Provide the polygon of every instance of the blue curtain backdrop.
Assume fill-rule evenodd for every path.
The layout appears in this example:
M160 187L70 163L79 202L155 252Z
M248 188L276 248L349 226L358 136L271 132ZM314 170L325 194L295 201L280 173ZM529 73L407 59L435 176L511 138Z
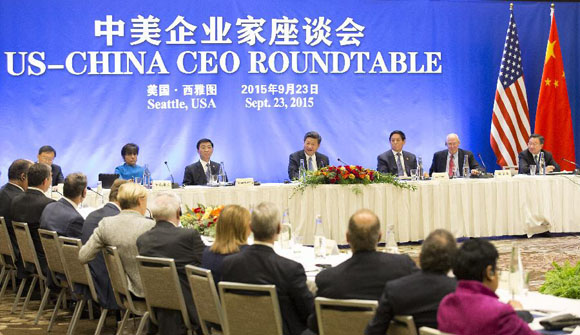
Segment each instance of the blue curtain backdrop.
M16 158L35 159L39 146L50 144L57 149L56 163L61 165L65 174L80 170L89 176L90 184L95 184L98 172L112 172L122 161L120 150L126 142L140 144L139 164L149 163L155 180L170 177L163 162L167 161L177 181L181 182L185 166L199 159L194 144L202 137L211 138L215 145L213 160L224 161L230 178L250 176L264 182L280 182L287 178L288 154L302 148L302 137L308 130L317 130L324 137L319 151L328 155L334 165L338 157L349 163L375 168L377 155L388 149L388 134L395 129L402 129L408 137L405 149L423 157L427 169L430 165L433 152L444 149L445 135L451 131L459 134L462 147L481 154L487 165L495 167L495 157L489 143L490 122L498 73L509 16L509 3L504 1L375 1L370 0L250 1L33 1L0 1L0 157L1 183L6 182L8 165ZM47 70L40 75L10 75L9 54L13 53L12 71L17 73L23 70L19 52L33 53L44 52L44 64L65 64L66 57L75 52L105 51L146 52L145 72L149 67L157 50L169 74L140 74L134 69L132 75L72 74L65 69ZM531 121L533 127L550 21L548 2L516 2L514 10L520 39ZM354 64L345 74L317 73L296 74L290 69L283 73L250 74L250 51L267 54L297 52L369 52L372 60L364 62L366 73L355 73ZM580 3L556 3L556 12L576 139L576 149L580 150L578 93L580 73L579 59ZM388 52L417 52L419 66L426 64L424 52L441 52L440 74L368 74L378 52L382 53L389 67ZM217 74L181 73L177 65L178 54L187 51L215 51L219 56L229 51L239 56L239 69L231 74L219 69ZM132 22L138 15L159 17L160 42L158 46L147 43L132 45ZM242 85L318 85L318 94L287 95L242 94ZM266 20L261 34L267 41L252 46L238 43L236 20L249 16ZM272 19L297 18L297 46L270 45ZM321 16L330 20L332 46L305 44L305 18L315 19ZM194 32L195 45L169 45L170 33L164 30L180 15L197 28ZM215 108L192 109L190 96L183 96L183 85L213 84L218 94L201 96L214 99ZM207 37L203 24L209 24L211 17L221 17L232 25L226 37L232 40L231 44L202 44ZM291 98L313 98L313 107L256 109L246 107L246 98L267 99L272 106L276 97L283 97L289 105ZM340 46L336 30L348 17L365 28L359 46ZM95 21L105 21L108 15L125 22L124 37L113 37L110 47L105 36L95 36ZM179 99L186 102L190 109L155 110L146 108L150 98L160 101ZM148 96L148 85L170 85L169 97ZM90 63L77 56L72 57L75 71ZM25 66L36 72L37 67L26 58ZM190 69L197 63L188 57L184 64Z

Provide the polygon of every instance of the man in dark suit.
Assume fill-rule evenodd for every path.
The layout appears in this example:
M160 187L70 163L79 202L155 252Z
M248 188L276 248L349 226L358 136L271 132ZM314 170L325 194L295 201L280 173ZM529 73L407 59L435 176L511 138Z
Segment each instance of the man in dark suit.
M304 137L304 148L289 155L288 174L290 180L294 180L299 178L299 168L302 160L304 164L304 169L314 171L329 165L329 160L327 156L317 151L320 145L322 139L319 133L312 131L306 133Z
M197 150L200 157L199 161L190 165L186 166L184 174L183 185L204 185L208 184L208 179L210 174L215 176L219 174L220 164L210 160L213 153L213 143L210 139L204 138L197 141ZM227 182L227 175L226 180Z
M433 172L444 172L448 173L450 177L453 177L453 170L457 169L459 175L463 176L463 164L465 155L468 155L469 166L472 174L475 175L479 174L478 170L479 166L472 152L467 150L459 149L460 140L457 134L452 133L447 136L445 144L448 149L437 152L434 154L432 164L429 173L431 176Z
M56 156L56 151L52 146L47 145L40 147L37 158L39 163L43 163L48 165L51 167L52 177L51 185L56 186L60 183L64 183L64 176L61 168L59 165L53 164L53 161Z
M386 283L381 297L379 301L379 305L374 317L369 323L364 334L371 335L385 335L391 321L395 315L412 315L417 328L425 326L437 329L437 312L440 301L448 294L455 291L457 281L447 275L450 270L457 251L456 242L452 234L445 230L439 229L429 234L423 243L420 256L421 271L412 274Z
M406 140L405 134L401 130L396 130L390 133L389 138L391 149L381 154L377 157L378 162L377 166L377 170L382 173L389 173L398 176L403 176L410 177L410 169L417 169L417 163L416 156L409 152L402 150Z
M141 256L170 258L174 259L188 312L191 321L195 328L201 330L198 319L185 270L186 265L200 266L203 252L205 246L198 232L193 229L187 229L179 227L181 214L181 201L175 193L169 191L155 194L151 202L150 208L156 224L150 231L146 232L137 239L137 247ZM161 334L186 334L187 330L183 323L181 313L177 311L158 309L155 312L159 321L158 326Z
M45 196L45 192L51 187L52 179L50 166L42 163L36 163L30 166L27 176L28 180L28 187L26 191L13 199L11 205L12 221L25 222L28 224L35 249L39 259L40 265L44 274L48 275L48 269L44 253L38 232L40 224L40 220L42 213L46 206L55 201Z
M251 214L251 229L254 234L254 244L236 254L229 256L224 259L222 270L222 280L227 281L254 284L272 284L276 286L282 319L283 335L299 335L306 329L307 318L313 312L313 297L306 284L306 277L304 269L301 264L278 255L274 252L273 245L280 232L280 214L274 204L266 202L258 205Z
M115 216L120 213L121 209L117 197L120 185L129 182L128 180L116 179L112 184L109 195L109 202L99 209L90 213L85 220L82 228L81 237L82 244L86 244L93 232L97 227L100 221L105 217ZM116 303L109 276L102 253L98 253L96 258L88 263L100 304L105 308L110 309L120 309Z
M367 209L361 209L351 216L346 237L353 253L352 257L335 267L324 270L316 276L317 296L335 299L354 299L379 300L386 282L414 273L419 270L409 256L377 252L376 247L381 238L379 218L371 211ZM314 312L309 319L309 328L315 332L319 331Z
M555 162L551 153L543 150L544 140L544 136L537 134L532 134L529 139L528 144L528 149L525 150L519 153L518 157L519 159L519 174L530 174L530 165L536 165L536 173L539 173L540 169L540 153L543 152L544 154L544 159L546 167L546 172L548 173L556 171L556 172L560 171L560 166Z
M11 164L8 170L8 182L0 190L0 217L4 217L8 232L10 236L11 243L16 256L17 275L21 278L24 273L24 268L20 258L19 248L18 247L12 224L11 202L17 196L24 193L28 186L27 172L29 168L33 163L30 161L22 159L18 159ZM7 262L11 262L11 260L6 259Z
M80 238L83 225L84 219L78 211L78 206L86 196L87 177L81 173L72 173L67 176L64 183L63 196L60 200L47 205L43 211L40 220L40 228L57 232L57 235L74 238Z

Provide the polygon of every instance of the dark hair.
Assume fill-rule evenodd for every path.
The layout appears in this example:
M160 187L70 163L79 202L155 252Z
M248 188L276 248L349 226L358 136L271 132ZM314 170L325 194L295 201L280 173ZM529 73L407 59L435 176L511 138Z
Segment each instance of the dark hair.
M67 176L64 181L63 194L66 198L72 199L82 195L87 186L87 178L83 173L78 172L76 173L72 173Z
M427 272L431 272L441 274L446 274L451 268L455 259L457 251L457 244L455 239L449 231L442 229L437 229L430 233L424 241L422 245L421 252L419 257L421 269Z
M113 183L110 189L109 197L109 201L117 201L117 197L120 186L125 183L129 182L129 180L117 179L113 182Z
M406 137L403 131L399 130L395 130L391 132L389 138L389 142L394 134L399 134L404 142L406 139Z
M319 133L315 131L308 131L304 136L304 140L302 141L306 141L307 138L312 138L317 140L319 145L321 143L322 139Z
M54 148L52 146L48 145L44 145L39 149L38 154L39 155L46 152L48 153L53 152L56 158L56 152Z
M128 143L122 147L121 153L122 157L126 157L125 156L130 154L134 154L138 155L139 153L139 146L133 143Z
M46 179L50 178L51 172L51 166L41 163L33 163L29 168L27 173L28 181L28 185L32 187L36 187L41 185Z
M353 214L350 218L348 227L349 239L349 243L353 252L364 251L371 251L376 250L377 243L379 242L380 230L380 221L376 214L367 209L361 209ZM369 224L362 224L356 219L362 214L367 214L373 216L373 221Z
M542 135L536 134L535 133L530 135L529 140L531 140L533 138L537 138L539 140L540 144L542 144L543 145L545 140L543 136Z
M199 149L201 144L204 143L210 143L213 149L214 145L213 143L210 139L206 138L203 138L198 141L196 147L198 151Z
M474 238L466 241L463 244L459 249L453 267L453 271L458 280L473 280L482 282L486 276L486 269L490 264L495 272L497 260L499 256L496 247L488 241L483 239Z
M21 180L22 174L23 176L24 173L25 179L28 172L29 168L32 164L32 162L28 160L22 159L16 159L10 166L8 170L8 179L11 180Z

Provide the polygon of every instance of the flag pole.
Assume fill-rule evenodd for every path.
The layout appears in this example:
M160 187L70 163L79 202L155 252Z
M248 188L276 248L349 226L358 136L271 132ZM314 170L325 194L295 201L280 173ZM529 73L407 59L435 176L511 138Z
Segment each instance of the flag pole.
M552 20L554 14L555 4L553 3L551 3L550 9L551 7L550 16Z
M510 4L510 11L514 11L513 10L514 5L512 1Z

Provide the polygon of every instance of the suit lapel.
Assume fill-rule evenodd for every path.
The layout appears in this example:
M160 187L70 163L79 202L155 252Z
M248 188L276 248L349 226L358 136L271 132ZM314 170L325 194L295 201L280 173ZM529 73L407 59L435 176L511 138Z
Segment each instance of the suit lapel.
M387 160L389 164L389 172L395 174L396 176L398 171L397 166L396 159L391 149L388 151L387 152Z

